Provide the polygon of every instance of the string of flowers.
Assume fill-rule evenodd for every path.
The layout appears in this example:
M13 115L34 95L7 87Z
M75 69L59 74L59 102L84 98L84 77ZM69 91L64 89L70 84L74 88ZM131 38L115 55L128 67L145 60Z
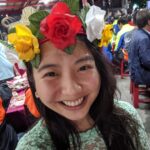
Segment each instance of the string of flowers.
M66 52L70 54L72 53L77 39L77 34L86 34L89 41L95 43L95 41L101 39L102 33L105 23L104 21L105 11L96 6L88 6L87 0L83 0L83 8L79 11L79 0L62 0L61 2L57 2L53 7L49 13L46 11L40 11L36 12L29 17L30 24L28 27L22 24L16 25L14 32L9 34L8 37L9 42L13 45L17 52L20 59L26 62L31 62L34 67L38 67L40 60L40 54L39 43L42 43L46 41L51 41L57 48Z

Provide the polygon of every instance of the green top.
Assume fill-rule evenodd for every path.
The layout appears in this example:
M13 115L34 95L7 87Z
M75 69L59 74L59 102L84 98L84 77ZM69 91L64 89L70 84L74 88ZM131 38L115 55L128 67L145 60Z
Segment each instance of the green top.
M33 128L22 137L17 146L16 150L51 150L55 149L52 147L52 142L47 129L43 124L42 119L33 127ZM81 141L81 150L106 150L106 146L102 137L103 136L99 137L99 133L98 135L96 128L97 127L90 129L85 132L80 133ZM130 114L141 126L138 130L138 136L139 136L138 140L140 145L139 150L150 150L150 147L148 141L149 141L145 131L144 127L140 118L137 112L133 107L132 105L126 102L122 101L119 101L115 102L115 105L122 108Z

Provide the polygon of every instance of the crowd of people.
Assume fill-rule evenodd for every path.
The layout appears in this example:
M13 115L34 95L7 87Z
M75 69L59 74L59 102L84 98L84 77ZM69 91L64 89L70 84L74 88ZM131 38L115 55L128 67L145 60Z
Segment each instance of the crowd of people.
M150 33L150 10L145 8L146 9L141 9L137 10L131 14L123 14L111 16L107 17L106 23L112 26L113 27L109 29L109 32L112 32L107 43L108 44L100 44L102 49L102 50L108 59L114 64L118 66L120 66L121 59L122 60L126 61L126 66L125 66L135 84L140 85L138 84L150 86L150 57L149 53L150 49L150 41L149 43L150 37L149 39Z
M8 35L8 42L12 44L20 60L24 62L27 71L20 69L17 64L13 65L7 60L6 55L2 55L4 61L2 61L4 69L0 73L0 82L3 83L13 78L17 69L21 75L26 74L29 82L29 87L26 92L26 98L25 105L29 106L28 109L32 116L32 128L25 132L21 140L17 135L12 126L8 125L5 119L5 110L3 106L3 100L0 94L0 142L0 149L9 150L24 150L33 149L42 150L40 149L49 150L93 150L97 149L112 150L150 150L150 145L149 140L142 121L134 107L129 103L115 99L116 90L117 90L116 80L113 72L112 65L118 66L123 58L126 60L132 80L138 84L150 85L150 10L146 9L142 9L137 11L132 14L112 14L107 17L105 11L94 5L90 6L85 0L80 7L78 1L70 0L56 2L49 12L45 10L38 10L29 16L29 25L17 23ZM3 72L7 73L7 76L2 73ZM3 51L0 50L0 56Z

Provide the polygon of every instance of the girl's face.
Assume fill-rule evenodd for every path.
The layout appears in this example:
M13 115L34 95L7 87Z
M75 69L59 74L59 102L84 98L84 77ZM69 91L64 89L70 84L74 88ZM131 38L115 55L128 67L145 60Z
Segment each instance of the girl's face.
M41 47L41 61L38 69L33 68L33 73L35 81L36 93L42 102L49 108L68 119L74 122L78 127L83 126L83 128L89 124L90 120L89 114L89 110L91 106L95 100L99 92L100 88L100 77L93 57L84 43L80 41L77 41L76 47L71 55L64 52L58 49L52 44L49 42L44 43Z

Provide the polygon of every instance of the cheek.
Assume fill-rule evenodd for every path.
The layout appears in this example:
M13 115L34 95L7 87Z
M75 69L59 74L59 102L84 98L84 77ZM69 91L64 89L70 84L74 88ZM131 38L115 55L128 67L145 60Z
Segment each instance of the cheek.
M93 88L96 92L96 89L98 93L101 85L101 83L100 76L98 75L94 76L92 77L94 78L89 79L90 85L92 90Z
M55 88L53 87L55 87L55 83L50 83L50 81L42 79L38 74L36 70L33 71L33 72L35 84L36 91L38 95L38 96L41 100L43 103L47 103L53 99L54 99Z
M88 73L81 79L84 83L84 84L88 89L94 91L92 90L96 90L99 91L101 84L101 80L99 75L96 69L95 71Z
M40 80L42 81L39 80L36 84L36 90L38 94L38 95L42 102L46 104L55 99L56 94L55 93L55 87L54 89L55 85L51 83L48 82L50 81L44 81Z

